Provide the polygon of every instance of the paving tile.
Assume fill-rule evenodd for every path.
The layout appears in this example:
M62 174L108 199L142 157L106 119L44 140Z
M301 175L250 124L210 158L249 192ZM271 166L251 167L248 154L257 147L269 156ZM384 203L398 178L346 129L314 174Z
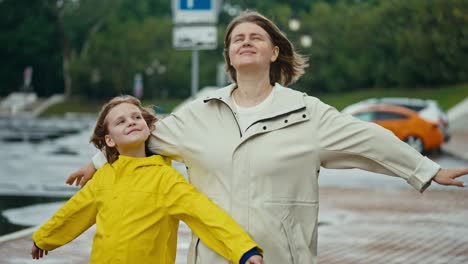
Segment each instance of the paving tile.
M353 189L349 188L322 188L320 195L321 202L319 234L319 263L334 264L397 264L401 263L410 264L430 263L459 264L468 263L468 191L428 190L423 194L410 190ZM92 228L76 240L50 253L39 263L48 264L87 263L94 231ZM30 234L19 238L0 243L0 262L5 264L38 263L30 259L29 255L31 244ZM190 237L190 231L186 225L182 223L179 233L179 243L177 264L185 263Z

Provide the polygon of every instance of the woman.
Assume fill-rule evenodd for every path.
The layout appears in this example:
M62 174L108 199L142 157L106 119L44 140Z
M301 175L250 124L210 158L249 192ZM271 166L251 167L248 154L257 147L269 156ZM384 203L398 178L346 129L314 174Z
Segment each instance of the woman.
M213 93L208 97L195 100L179 111L158 122L156 132L152 134L149 146L152 151L165 155L186 164L191 183L229 213L258 242L265 252L265 263L316 263L317 249L318 177L321 166L328 168L358 168L403 178L418 191L423 192L433 180L440 184L462 186L462 182L453 179L467 173L468 169L442 169L435 163L417 152L394 136L391 132L371 123L359 121L351 116L342 114L311 96L286 88L303 74L306 60L295 52L290 42L272 22L256 12L246 11L232 21L227 28L224 40L226 67L234 83ZM197 237L193 236L187 263L227 263L205 246ZM83 184L94 171L93 165L89 164L70 176L67 182L71 185L75 179Z

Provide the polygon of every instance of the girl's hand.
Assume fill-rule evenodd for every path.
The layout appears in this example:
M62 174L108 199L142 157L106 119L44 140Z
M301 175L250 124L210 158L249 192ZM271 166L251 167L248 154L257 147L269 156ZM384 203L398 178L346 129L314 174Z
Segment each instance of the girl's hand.
M47 250L43 250L39 248L33 243L33 245L31 251L32 259L38 259L43 257L45 252L45 255L48 255L48 251Z
M262 256L256 255L252 256L244 263L247 264L264 264Z

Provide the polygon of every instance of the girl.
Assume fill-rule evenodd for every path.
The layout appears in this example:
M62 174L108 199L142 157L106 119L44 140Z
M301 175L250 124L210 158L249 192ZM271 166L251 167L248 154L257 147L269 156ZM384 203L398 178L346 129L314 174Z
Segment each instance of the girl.
M46 223L33 235L34 244L31 252L33 259L41 258L48 250L52 250L71 241L95 223L97 228L93 243L90 263L175 263L177 235L179 220L186 222L205 244L224 257L234 263L263 264L259 246L221 209L214 204L205 196L196 191L194 187L186 182L184 177L168 164L165 159L159 155L149 156L146 147L146 142L157 118L151 110L142 107L138 99L130 96L121 96L113 99L104 106L98 118L91 141L95 146L106 153L109 163L97 172L96 177L75 195Z

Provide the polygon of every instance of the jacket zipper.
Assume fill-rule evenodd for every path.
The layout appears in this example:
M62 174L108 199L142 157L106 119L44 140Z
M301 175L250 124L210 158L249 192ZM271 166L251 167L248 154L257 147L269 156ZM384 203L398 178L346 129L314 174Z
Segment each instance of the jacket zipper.
M235 113L232 109L227 103L220 99L216 98L213 98L211 99L204 100L205 103L212 100L217 100L221 102L227 106L227 107L231 112L236 122L236 124L238 128L240 136L241 139L243 135L239 124Z
M217 100L221 102L227 106L227 107L231 112L236 122L237 127L238 127L240 137L241 139L243 135L235 113L232 109L227 103L222 100L218 98L210 98L212 99L208 99L204 100L205 103L210 101L213 100ZM281 116L286 115L304 110L306 108L305 106L298 109L294 110L274 116L258 120L251 124L247 129L259 122L260 122L273 119Z
M277 118L283 116L291 114L297 112L299 112L305 109L307 107L303 107L301 108L284 113L276 115L277 116L267 117L269 118L260 119L256 121L250 125L249 126L247 129L256 124L257 123L264 121L265 121Z

